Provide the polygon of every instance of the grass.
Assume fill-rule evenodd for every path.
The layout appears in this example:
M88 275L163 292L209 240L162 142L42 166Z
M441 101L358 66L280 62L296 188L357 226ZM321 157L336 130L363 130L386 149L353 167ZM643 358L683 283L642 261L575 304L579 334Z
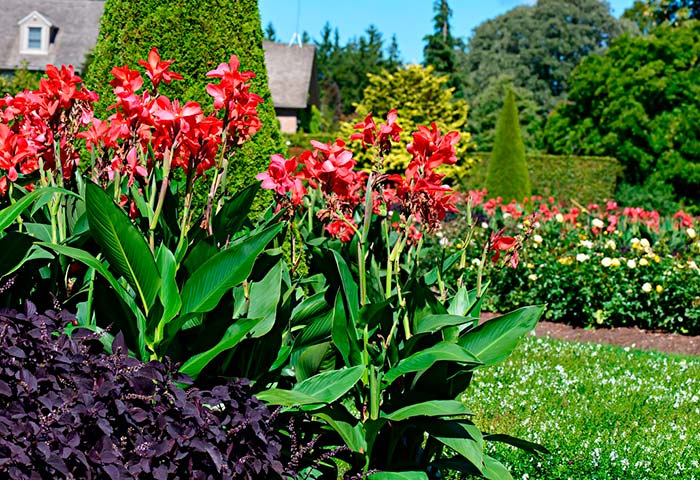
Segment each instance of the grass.
M516 480L605 480L620 479L653 480L659 479L700 480L700 358L676 356L601 345L565 342L528 336L505 363L479 373L463 400L476 414L475 421L483 430L517 436L545 445L553 454L537 458L506 445L490 444L490 453L508 465Z

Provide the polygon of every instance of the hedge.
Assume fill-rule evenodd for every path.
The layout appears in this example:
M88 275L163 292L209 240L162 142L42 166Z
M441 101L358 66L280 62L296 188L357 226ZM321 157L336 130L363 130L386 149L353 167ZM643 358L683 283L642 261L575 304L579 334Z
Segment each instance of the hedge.
M574 201L584 204L599 202L606 199L613 199L618 178L623 170L616 158L606 157L563 156L539 154L527 154L527 161L533 195L552 196L563 201ZM470 176L463 181L462 188L467 189L484 189L490 153L475 153L477 163L473 169Z
M206 110L213 102L204 89L211 80L206 78L206 73L229 59L233 53L240 59L241 69L256 72L251 89L265 100L258 108L263 127L235 158L230 167L229 183L230 191L235 191L252 181L255 174L266 169L271 154L280 152L283 147L269 89L262 42L263 38L257 0L181 0L177 2L170 0L109 0L106 4L93 57L85 76L86 84L100 94L100 107L105 108L114 100L109 83L112 67L126 64L136 69L138 59L145 59L151 47L156 46L164 59L175 59L173 70L184 75L184 80L162 88L163 92L174 98L198 101Z

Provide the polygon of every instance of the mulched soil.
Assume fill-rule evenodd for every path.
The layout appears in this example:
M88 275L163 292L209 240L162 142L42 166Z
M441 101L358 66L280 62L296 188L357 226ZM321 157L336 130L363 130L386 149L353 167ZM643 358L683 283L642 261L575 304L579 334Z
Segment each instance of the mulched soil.
M594 329L585 329L572 327L564 324L540 321L535 330L535 335L569 341L610 344L644 350L653 350L665 353L700 356L700 336L691 336L647 331L636 328L625 327Z
M625 327L590 329L583 329L559 323L540 321L535 330L535 335L539 336L568 341L609 344L643 350L651 350L673 354L700 356L700 336L689 336L659 332L646 331L635 327ZM483 312L481 321L486 321L496 316L496 314Z

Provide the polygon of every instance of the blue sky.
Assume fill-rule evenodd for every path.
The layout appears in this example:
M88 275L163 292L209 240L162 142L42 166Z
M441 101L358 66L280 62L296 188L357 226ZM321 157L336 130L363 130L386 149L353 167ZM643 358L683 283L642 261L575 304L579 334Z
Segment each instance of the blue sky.
M350 1L330 0L259 0L260 11L263 27L272 21L280 41L289 42L295 31L306 31L314 38L318 38L322 27L328 20L332 27L338 27L343 42L350 37L361 35L370 24L376 25L388 43L392 34L396 34L403 59L406 63L419 63L422 59L423 37L432 31L433 0L354 0ZM505 12L518 5L534 3L534 0L453 0L449 2L453 12L451 24L454 36L469 37L473 28L484 21ZM619 18L625 9L632 5L633 0L611 0L612 13Z

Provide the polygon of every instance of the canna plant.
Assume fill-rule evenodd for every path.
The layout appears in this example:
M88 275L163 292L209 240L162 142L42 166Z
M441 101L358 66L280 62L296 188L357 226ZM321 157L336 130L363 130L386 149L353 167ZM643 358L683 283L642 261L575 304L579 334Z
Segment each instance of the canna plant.
M459 252L428 271L421 268L422 236L437 229L448 212L455 212L453 193L436 169L456 162L454 147L460 138L456 131L443 136L435 126L419 128L407 148L412 158L403 176L382 174L382 162L400 132L395 111L390 112L385 123L377 126L370 114L357 127L360 131L352 137L375 151L375 167L370 174L356 170L352 154L341 139L331 144L312 142L313 150L304 152L299 159L273 156L268 171L258 175L263 187L275 191L279 211L302 236L308 251L309 267L327 280L297 307L291 319L292 328L279 357L287 356L291 378L280 377L278 385L257 394L264 402L304 413L321 436L333 437L353 453L347 461L353 471L372 473L374 479L414 479L443 478L447 471L458 471L491 479L511 478L505 467L484 452L484 441L502 441L539 453L547 450L526 441L479 431L460 399L469 386L474 371L504 360L524 334L533 329L544 308L540 306L523 308L479 325L480 306L486 287L480 278L476 288L444 285L445 271L465 263ZM494 233L482 253L482 264L491 253L492 260L517 265L518 240ZM337 465L332 462L311 469L311 475L332 475ZM335 444L327 439L329 449Z
M141 65L149 82L147 88L141 73L126 66L113 69L114 113L105 121L93 117L92 105L97 99L69 67L51 67L39 90L2 99L1 148L4 172L0 184L9 204L0 214L0 225L4 231L0 242L12 253L2 264L7 290L13 290L12 279L24 277L17 272L38 270L42 287L56 295L57 302L78 311L76 326L99 330L121 330L132 353L143 360L170 358L186 362L184 368L193 377L215 356L234 347L247 333L262 338L273 327L267 319L273 317L282 291L283 265L276 254L262 254L283 227L270 216L252 224L246 216L259 187L252 186L224 204L222 197L229 159L261 126L256 110L261 98L248 90L252 72L241 72L235 56L207 75L218 81L207 88L214 100L212 113L206 116L198 103L180 103L159 93L159 85L183 78L170 70L171 61L162 61L155 47ZM195 182L210 178L207 199L197 213L193 202ZM245 284L247 293L234 303L232 288ZM90 158L89 165L78 167L81 154ZM257 283L263 283L270 290L261 293ZM104 343L110 345L112 337L105 332ZM181 169L181 181L173 174ZM256 318L244 318L249 311Z

